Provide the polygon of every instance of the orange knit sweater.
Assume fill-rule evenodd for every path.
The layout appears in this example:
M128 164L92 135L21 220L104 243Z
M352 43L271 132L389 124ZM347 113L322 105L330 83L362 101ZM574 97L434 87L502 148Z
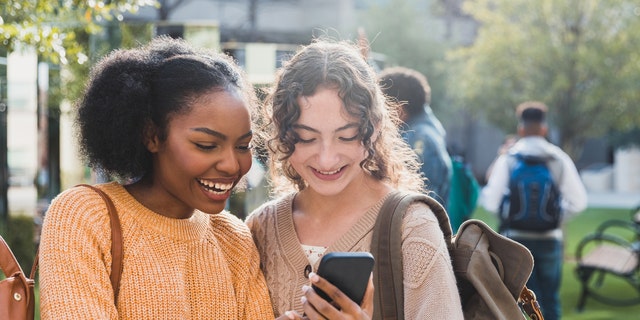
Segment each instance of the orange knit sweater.
M260 271L258 254L248 230L242 221L227 212L209 215L198 211L189 219L171 219L151 211L139 203L118 183L98 185L111 197L121 219L124 249L123 270L117 307L115 305L109 276L111 263L111 233L106 206L98 194L88 188L78 187L67 190L54 199L46 215L41 238L40 261L41 319L265 319L274 318L264 278Z

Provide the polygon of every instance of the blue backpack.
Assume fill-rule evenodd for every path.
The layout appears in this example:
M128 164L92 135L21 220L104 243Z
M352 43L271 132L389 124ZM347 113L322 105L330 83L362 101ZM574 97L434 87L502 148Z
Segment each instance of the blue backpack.
M559 227L562 216L560 204L560 193L549 166L550 158L518 154L514 154L511 169L509 184L509 194L505 195L500 207L501 230L510 229L532 231L548 231Z

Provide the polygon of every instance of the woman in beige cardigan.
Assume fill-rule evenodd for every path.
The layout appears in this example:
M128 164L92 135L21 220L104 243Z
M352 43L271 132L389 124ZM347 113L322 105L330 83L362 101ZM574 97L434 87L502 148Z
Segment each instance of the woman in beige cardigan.
M310 314L318 313L303 296L302 286L307 291L308 274L317 270L320 257L330 251L370 251L373 224L385 199L392 190L424 191L423 177L419 176L416 155L403 141L397 128L397 116L393 114L379 87L373 70L360 55L357 47L345 42L316 41L300 50L279 72L273 92L268 100L268 116L271 132L267 138L273 187L279 192L279 197L255 210L247 220L257 245L275 313L290 310ZM404 214L402 238L404 287L404 311L407 319L462 319L462 311L449 255L435 215L426 204L415 203Z

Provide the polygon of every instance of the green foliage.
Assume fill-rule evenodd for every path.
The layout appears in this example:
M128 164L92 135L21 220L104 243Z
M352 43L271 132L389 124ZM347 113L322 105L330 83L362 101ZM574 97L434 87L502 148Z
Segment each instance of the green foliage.
M614 148L627 148L635 146L636 147L640 147L640 127L635 127L635 128L623 131L617 131L609 135L609 140L611 144Z
M10 216L6 230L3 236L24 272L28 275L31 269L35 257L34 228L34 222L33 218L29 216L20 215L18 216Z
M372 51L386 55L385 66L402 66L412 68L421 72L427 77L432 90L432 105L439 111L438 107L446 105L445 98L447 94L446 87L446 69L443 63L448 46L446 42L439 40L434 37L438 32L433 29L439 26L428 13L427 7L413 0L392 0L382 5L374 5L361 18L362 23L366 30L371 45ZM425 32L425 30L434 30L434 32Z
M27 48L35 48L41 61L50 62L50 88L48 101L50 110L56 113L62 100L74 101L82 93L84 81L88 75L90 65L115 47L136 45L135 39L149 39L151 30L147 24L128 26L122 23L124 12L135 13L143 6L157 5L156 0L116 0L112 1L42 0L38 1L24 0L8 0L0 8L0 33L4 36L0 41L0 52L10 52Z
M85 80L88 76L91 65L96 62L112 50L119 48L130 48L149 41L151 39L153 31L152 24L144 23L128 23L121 22L117 23L111 23L103 27L101 32L93 34L88 34L84 32L76 33L82 36L79 43L89 55L88 59L92 63L76 64L70 64L66 66L69 78L64 79L65 84L63 93L65 99L72 101L76 100L81 94L84 89Z
M528 100L541 100L550 106L550 121L558 131L561 146L575 154L586 138L604 133L614 128L627 128L640 121L640 110L637 106L640 96L637 86L640 81L640 6L633 0L598 1L594 0L478 0L465 2L463 9L481 23L476 41L472 46L453 50L448 56L452 69L450 86L457 89L451 92L458 104L472 107L506 132L513 132L515 128L514 108L518 103Z
M55 64L82 63L86 62L88 58L84 47L77 37L79 31L90 35L99 32L104 24L114 20L122 21L124 12L136 13L142 6L158 5L155 0L115 0L109 1L53 0L42 0L38 1L26 0L7 0L0 8L0 33L4 36L0 43L10 51L23 47L34 47L42 58Z

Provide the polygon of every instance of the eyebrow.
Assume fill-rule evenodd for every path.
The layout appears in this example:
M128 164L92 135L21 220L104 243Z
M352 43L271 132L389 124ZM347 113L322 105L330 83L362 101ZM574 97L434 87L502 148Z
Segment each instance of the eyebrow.
M308 126L301 124L293 124L292 127L294 129L300 129L309 131L317 133L319 133L319 131L318 130ZM357 128L358 124L354 122L345 125L336 129L334 132L338 132L352 128Z
M198 127L196 128L192 128L191 130L193 131L200 132L219 138L223 140L227 140L228 139L227 135L224 134L214 130L204 127ZM254 132L250 131L244 134L245 135L240 136L238 140L240 140L251 137L252 137Z

